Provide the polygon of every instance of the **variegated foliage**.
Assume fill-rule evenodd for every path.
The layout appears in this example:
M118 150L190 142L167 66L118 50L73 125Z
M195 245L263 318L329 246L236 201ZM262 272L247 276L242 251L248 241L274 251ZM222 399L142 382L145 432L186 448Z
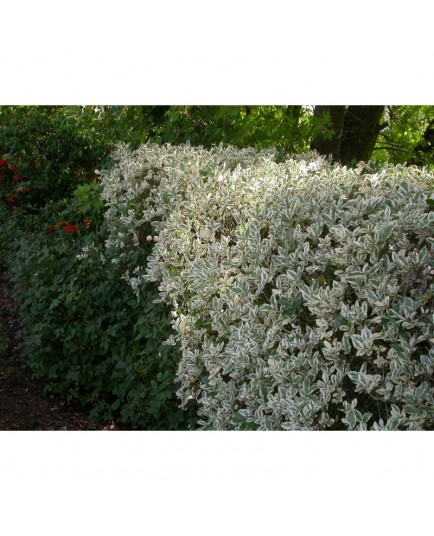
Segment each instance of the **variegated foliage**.
M124 276L135 291L147 281L160 281L161 299L172 304L175 333L167 343L179 341L183 352L178 372L180 401L184 406L191 400L197 401L200 425L207 429L315 430L326 429L382 429L434 429L434 322L433 299L434 250L432 201L426 202L433 192L434 174L414 167L390 166L368 174L364 166L348 170L309 153L278 164L273 153L218 147L208 151L201 148L146 145L132 153L120 145L115 155L116 165L103 174L106 217L112 233L106 247L113 263L122 258L130 269ZM141 243L154 240L153 256L140 258Z

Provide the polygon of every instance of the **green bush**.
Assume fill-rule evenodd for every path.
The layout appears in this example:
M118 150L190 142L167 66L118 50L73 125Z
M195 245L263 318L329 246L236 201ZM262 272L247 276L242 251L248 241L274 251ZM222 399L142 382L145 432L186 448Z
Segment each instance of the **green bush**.
M18 209L32 209L43 206L50 201L62 199L70 194L80 182L95 179L94 170L102 165L107 156L107 142L104 136L96 133L93 123L89 121L79 107L23 106L19 107L1 107L0 112L0 159L7 163L0 168L0 203L4 204L10 198L9 209L14 206Z
M182 353L177 375L181 387L177 393L184 404L197 401L201 428L289 430L310 429L411 429L434 429L434 379L433 298L434 251L432 198L434 174L414 167L387 166L370 175L364 165L350 170L310 154L276 164L274 154L220 147L208 151L201 148L146 145L131 153L122 145L115 154L117 165L103 174L103 196L107 204L106 216L111 235L107 244L113 258L129 260L125 277L137 294L148 281L158 281L161 299L171 304L174 325ZM146 240L155 244L147 263L133 256Z
M76 201L54 202L38 212L37 216L19 214L10 219L3 236L15 237L8 247L7 260L9 276L13 280L21 326L20 337L24 357L37 377L46 379L48 392L60 394L68 400L77 400L91 409L91 416L97 420L113 419L118 425L148 429L172 429L187 428L190 423L188 412L179 409L175 393L175 372L179 357L179 348L161 345L171 332L170 313L167 308L153 301L159 296L155 283L143 287L139 302L121 277L124 268L109 261L104 255L104 223L98 218L99 202L86 204L82 186L76 193Z

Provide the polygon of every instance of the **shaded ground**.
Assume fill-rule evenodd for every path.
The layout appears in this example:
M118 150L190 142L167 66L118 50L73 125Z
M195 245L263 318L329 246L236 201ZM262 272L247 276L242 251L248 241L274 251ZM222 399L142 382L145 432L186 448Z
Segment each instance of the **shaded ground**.
M10 289L0 274L0 430L115 430L113 423L109 423L105 426L95 426L89 420L85 411L78 404L67 404L57 397L43 393L44 385L41 381L32 379L32 372L21 360L15 341L17 322L14 316L14 304L10 297Z

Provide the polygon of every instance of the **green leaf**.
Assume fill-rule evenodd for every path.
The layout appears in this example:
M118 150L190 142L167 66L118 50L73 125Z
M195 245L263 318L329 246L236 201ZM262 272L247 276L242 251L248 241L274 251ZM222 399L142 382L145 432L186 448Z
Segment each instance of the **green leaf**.
M346 419L351 428L355 428L353 427L355 426L357 421L355 412L353 411L355 410L351 410L347 413L346 418Z
M234 415L233 418L234 421L238 423L243 424L246 422L246 418L237 411Z
M372 413L367 412L363 414L361 421L366 424L367 424L367 423L372 416Z
M54 299L51 303L49 309L50 311L57 307L59 305L60 301L59 299Z
M411 415L415 415L423 413L423 408L417 407L413 405L409 404L408 404L403 407L403 410L407 413Z
M415 397L419 399L424 397L424 396L429 390L429 386L428 382L424 381L423 381L420 386L417 387L415 391Z
M386 242L391 235L395 227L395 222L391 224L387 225L381 232L379 239L379 245L380 249L383 248Z
M337 328L339 328L343 325L347 325L347 319L340 314L339 314L335 317L334 321Z
M300 309L302 305L303 301L302 295L299 292L297 296L293 301L291 301L285 298L281 298L278 300L280 305L281 305L281 309L283 313L289 315L293 315L297 313Z
M291 270L287 270L286 273L286 274L291 281L295 281L299 278L298 277L297 273Z

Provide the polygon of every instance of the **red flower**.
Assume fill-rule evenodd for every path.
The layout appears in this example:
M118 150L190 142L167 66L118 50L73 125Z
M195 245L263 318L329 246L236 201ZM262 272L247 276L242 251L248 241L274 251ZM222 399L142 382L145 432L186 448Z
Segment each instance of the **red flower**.
M52 226L47 226L46 230L49 231L54 231L54 227Z
M88 227L90 226L90 222L86 219L83 220L83 225L84 227Z
M15 176L14 174L13 179L15 181L19 181L23 180L23 177Z
M64 231L70 234L76 232L78 232L78 228L76 225L68 224L64 224L62 227L63 231Z
M11 172L15 172L17 169L17 167L15 166L10 166L9 169Z
M7 204L8 203L9 203L13 202L16 198L16 196L12 194L6 199Z
M29 192L31 189L30 187L24 187L22 191L25 193Z
M19 209L15 206L13 206L12 210L13 208L13 212L15 212Z
M7 165L7 161L3 159L1 159L0 162L0 167Z

